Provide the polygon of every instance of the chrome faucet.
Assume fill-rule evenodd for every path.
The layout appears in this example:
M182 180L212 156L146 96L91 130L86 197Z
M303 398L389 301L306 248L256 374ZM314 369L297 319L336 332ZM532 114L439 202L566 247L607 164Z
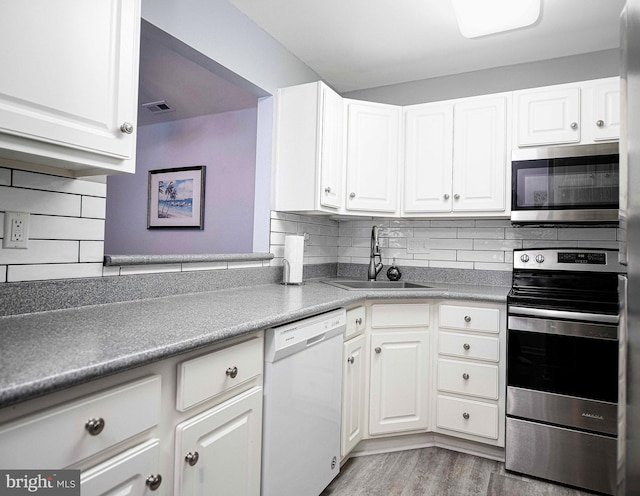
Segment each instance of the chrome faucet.
M372 229L371 237L371 241L370 260L368 271L368 281L375 281L377 276L383 267L381 254L378 237L378 227L374 225ZM376 264L376 257L378 258L378 262Z

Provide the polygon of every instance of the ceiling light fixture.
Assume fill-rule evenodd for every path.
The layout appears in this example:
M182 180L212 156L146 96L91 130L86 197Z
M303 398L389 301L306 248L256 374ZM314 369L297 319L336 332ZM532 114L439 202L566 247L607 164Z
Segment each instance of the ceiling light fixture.
M474 38L478 37L528 26L536 22L540 14L540 0L452 0L461 33L465 38Z

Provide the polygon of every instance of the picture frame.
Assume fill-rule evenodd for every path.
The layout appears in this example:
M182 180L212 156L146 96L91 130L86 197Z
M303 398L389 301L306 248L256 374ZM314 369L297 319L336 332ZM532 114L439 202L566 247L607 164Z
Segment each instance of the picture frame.
M186 167L152 170L148 171L148 194L147 229L204 229L205 183L205 166Z

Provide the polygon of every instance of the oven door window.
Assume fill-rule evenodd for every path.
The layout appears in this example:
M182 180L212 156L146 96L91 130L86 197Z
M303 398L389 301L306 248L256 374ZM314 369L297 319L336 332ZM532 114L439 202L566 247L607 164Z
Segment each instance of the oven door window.
M539 210L589 208L617 208L619 200L619 167L616 156L598 156L592 157L555 159L513 162L513 208L517 210Z
M606 340L522 331L509 330L508 343L508 385L523 388L609 402L617 402L618 366L618 341Z

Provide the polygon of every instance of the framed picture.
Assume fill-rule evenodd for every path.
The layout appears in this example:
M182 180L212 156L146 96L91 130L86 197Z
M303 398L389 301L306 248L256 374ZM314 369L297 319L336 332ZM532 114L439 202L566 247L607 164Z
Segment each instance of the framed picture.
M149 171L148 182L148 229L161 228L173 228L204 229L205 175L205 166L188 167L156 170Z

